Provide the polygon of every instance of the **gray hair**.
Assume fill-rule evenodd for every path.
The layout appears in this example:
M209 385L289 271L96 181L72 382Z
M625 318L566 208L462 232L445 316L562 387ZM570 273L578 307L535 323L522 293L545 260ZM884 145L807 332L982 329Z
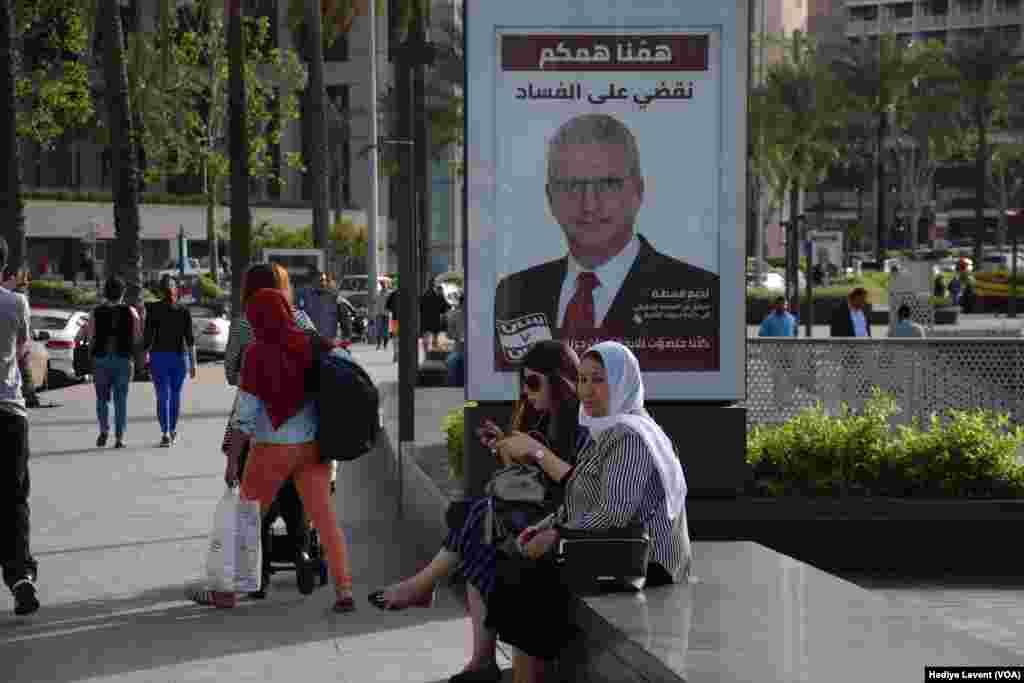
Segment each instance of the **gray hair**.
M584 114L571 118L559 128L548 142L548 165L547 176L549 181L554 178L553 159L558 149L571 144L591 144L595 143L620 145L625 149L627 166L634 177L642 177L638 147L634 136L624 124L614 117L604 114Z

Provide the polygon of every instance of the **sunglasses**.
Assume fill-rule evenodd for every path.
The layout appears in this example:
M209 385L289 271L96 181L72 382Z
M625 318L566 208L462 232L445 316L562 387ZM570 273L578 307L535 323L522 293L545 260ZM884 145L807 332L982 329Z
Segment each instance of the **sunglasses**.
M539 392L543 387L543 380L541 375L527 375L523 374L521 378L522 385L531 392Z

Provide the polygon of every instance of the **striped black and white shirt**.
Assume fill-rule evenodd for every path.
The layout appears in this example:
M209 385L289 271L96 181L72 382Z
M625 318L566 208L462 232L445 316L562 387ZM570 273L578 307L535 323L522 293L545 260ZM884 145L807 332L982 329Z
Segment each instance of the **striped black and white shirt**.
M605 431L596 439L589 439L577 458L577 463L568 480L565 503L559 513L559 521L569 529L601 531L624 527L636 522L642 523L650 535L652 544L651 560L662 566L676 580L688 575L691 554L686 521L685 508L675 521L670 520L667 513L665 491L652 454L643 438L626 424L619 424Z

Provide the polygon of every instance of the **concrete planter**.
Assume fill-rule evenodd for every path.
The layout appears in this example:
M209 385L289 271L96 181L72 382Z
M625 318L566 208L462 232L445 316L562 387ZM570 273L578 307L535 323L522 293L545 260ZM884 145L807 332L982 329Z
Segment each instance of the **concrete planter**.
M828 571L880 571L930 573L953 572L978 575L1018 575L1021 570L1020 556L1011 543L1024 523L1024 499L952 499L840 498L787 497L783 498L690 499L687 504L691 532L695 540L752 540Z

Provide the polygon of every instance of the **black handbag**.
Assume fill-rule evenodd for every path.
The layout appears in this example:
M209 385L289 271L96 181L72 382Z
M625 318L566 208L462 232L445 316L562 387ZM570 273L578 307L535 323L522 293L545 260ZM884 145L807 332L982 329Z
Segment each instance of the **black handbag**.
M559 528L559 541L556 548L554 558L563 582L576 593L614 592L618 591L633 592L642 590L645 585L651 550L651 540L649 534L642 524L633 524L623 528L616 528L599 532Z
M94 370L94 361L90 345L83 340L75 343L73 354L73 370L76 376L81 377L93 374Z

